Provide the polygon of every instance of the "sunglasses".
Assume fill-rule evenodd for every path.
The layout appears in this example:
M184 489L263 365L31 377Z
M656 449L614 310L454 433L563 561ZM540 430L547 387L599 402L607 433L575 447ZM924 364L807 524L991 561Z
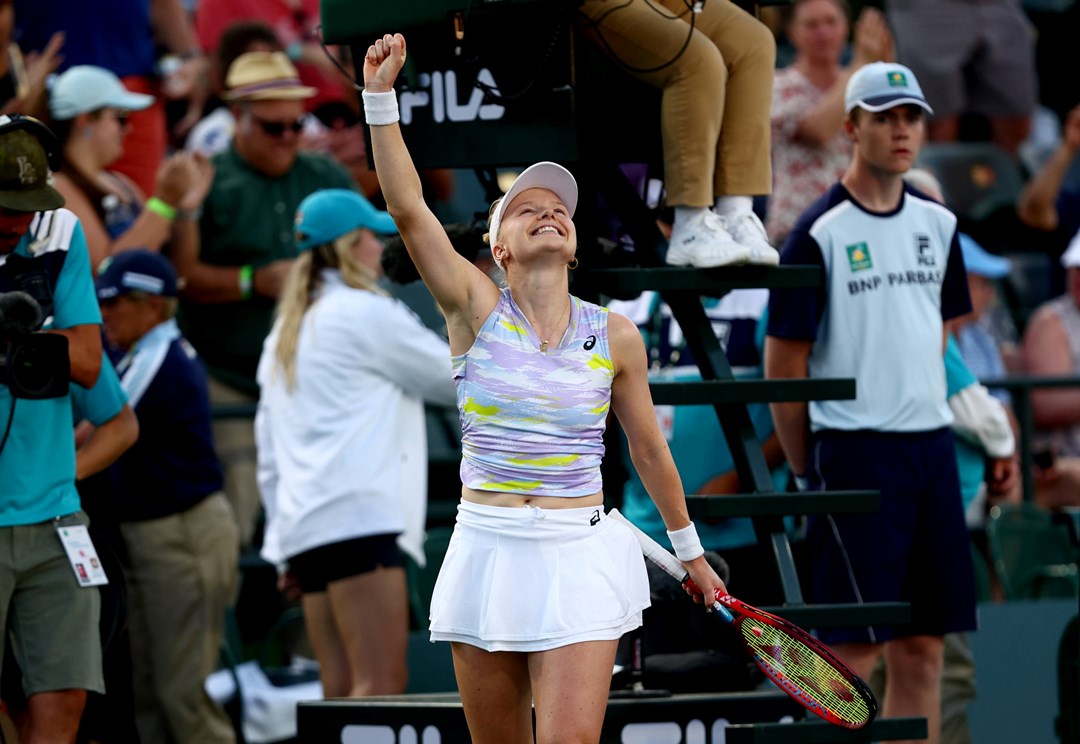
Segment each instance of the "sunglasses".
M256 122L265 134L272 137L282 137L288 129L294 134L299 134L303 129L305 125L305 117L303 116L291 122L273 121L266 120L259 117L252 113L250 115L253 121Z

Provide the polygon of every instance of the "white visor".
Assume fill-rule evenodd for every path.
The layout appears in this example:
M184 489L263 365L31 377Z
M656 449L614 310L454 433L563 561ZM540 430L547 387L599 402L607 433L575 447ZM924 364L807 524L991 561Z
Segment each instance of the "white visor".
M541 188L551 191L563 202L571 219L574 215L578 199L578 187L573 175L564 167L554 162L542 161L527 168L521 173L501 199L493 214L489 217L489 242L494 260L499 267L503 268L501 261L493 254L502 219L507 208L517 195L530 188Z

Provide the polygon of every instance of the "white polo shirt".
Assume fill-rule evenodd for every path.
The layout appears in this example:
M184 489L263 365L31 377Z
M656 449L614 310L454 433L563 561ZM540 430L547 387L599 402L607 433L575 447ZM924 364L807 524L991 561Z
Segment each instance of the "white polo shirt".
M855 378L858 397L849 401L814 401L809 404L811 429L868 430L899 432L927 431L950 425L952 418L947 402L942 346L944 321L971 311L965 271L957 237L956 218L948 209L907 186L897 209L883 214L864 209L839 182L805 212L781 251L781 265L820 265L825 277L819 289L784 289L771 292L768 334L776 337L814 341L808 365L811 378Z

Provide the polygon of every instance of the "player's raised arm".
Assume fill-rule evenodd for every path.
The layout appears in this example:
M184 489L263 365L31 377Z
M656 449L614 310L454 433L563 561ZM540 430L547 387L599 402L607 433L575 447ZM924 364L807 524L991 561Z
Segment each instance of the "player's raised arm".
M446 316L451 335L451 344L455 347L455 329L471 328L473 334L493 308L499 291L487 276L454 250L439 221L424 202L420 178L405 145L398 121L397 101L393 86L406 58L406 42L401 34L387 34L368 47L363 69L365 86L363 95L366 118L371 130L373 156L379 181L388 209L399 229L404 242L424 281ZM458 338L468 347L472 338Z

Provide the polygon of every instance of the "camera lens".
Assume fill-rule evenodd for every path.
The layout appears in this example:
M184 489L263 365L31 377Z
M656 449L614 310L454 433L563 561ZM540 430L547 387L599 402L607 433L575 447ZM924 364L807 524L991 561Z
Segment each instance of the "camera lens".
M38 345L32 344L21 344L12 349L9 370L12 380L30 396L41 395L50 389L54 379L54 370L50 368L51 357L48 352Z

